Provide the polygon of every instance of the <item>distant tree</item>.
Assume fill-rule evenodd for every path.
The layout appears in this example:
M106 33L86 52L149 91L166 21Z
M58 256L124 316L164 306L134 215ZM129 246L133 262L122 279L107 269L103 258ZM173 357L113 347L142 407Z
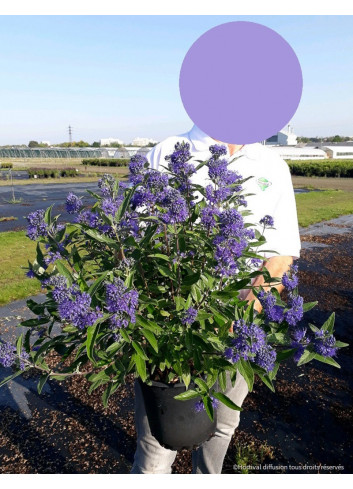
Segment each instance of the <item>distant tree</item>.
M343 140L341 136L337 135L336 135L332 138L332 142L342 142L342 140Z
M299 143L306 143L310 142L310 138L306 137L298 137L297 140Z
M155 145L159 143L155 143L149 142L151 143L148 143L147 147L152 147L157 146Z
M30 148L39 147L39 143L37 141L31 140L30 142L29 140L28 147Z
M92 143L92 147L100 147L101 145L99 144L101 143L96 141Z

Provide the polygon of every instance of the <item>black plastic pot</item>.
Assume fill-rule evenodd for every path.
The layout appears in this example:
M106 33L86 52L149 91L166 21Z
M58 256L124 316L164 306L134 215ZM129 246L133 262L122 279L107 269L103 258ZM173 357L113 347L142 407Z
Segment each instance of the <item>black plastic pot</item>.
M183 401L174 399L174 396L186 391L184 383L169 384L153 381L151 386L144 383L138 379L143 395L147 416L152 434L162 446L171 450L192 449L196 448L215 434L217 414L214 410L214 419L212 422L204 410L200 412L195 412L195 405L199 398ZM189 388L196 387L190 384Z

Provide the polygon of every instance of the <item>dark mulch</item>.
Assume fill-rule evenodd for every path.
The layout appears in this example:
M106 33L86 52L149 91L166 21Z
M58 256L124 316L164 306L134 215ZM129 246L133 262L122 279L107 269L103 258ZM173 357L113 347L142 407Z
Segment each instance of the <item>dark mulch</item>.
M353 461L352 354L352 346L341 351L337 359L343 368L339 369L320 363L311 363L297 368L291 359L280 370L275 384L277 393L272 393L260 382L256 382L254 390L245 400L239 428L235 432L225 459L223 473L234 473L233 466L246 449L257 454L254 460L262 464L258 472L338 473L352 473ZM73 378L66 383L50 382L51 392L40 396L30 393L27 399L33 416L26 420L9 407L1 408L0 429L0 473L128 473L132 464L136 437L133 416L133 378L115 393L107 409L102 408L99 389L89 396L87 392L88 382L81 378ZM319 300L319 306L307 313L307 320L320 326L332 310L336 312L336 336L342 341L353 344L352 314L353 310L352 274L353 250L353 234L326 237L306 236L302 240L327 244L331 247L304 250L300 262L300 291L306 301ZM174 473L191 473L191 451L181 451L172 467ZM325 466L344 466L343 470L329 469ZM269 463L275 468L269 469Z

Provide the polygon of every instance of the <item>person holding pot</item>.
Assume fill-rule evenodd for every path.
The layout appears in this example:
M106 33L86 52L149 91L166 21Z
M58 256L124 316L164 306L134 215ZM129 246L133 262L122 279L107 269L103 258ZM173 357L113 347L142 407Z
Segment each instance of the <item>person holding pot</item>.
M273 216L275 227L266 230L266 247L278 253L263 252L263 263L273 277L280 277L287 272L294 259L299 258L301 248L294 192L287 163L270 149L259 143L242 145L218 143L226 145L228 159L233 160L229 165L229 169L236 170L245 178L250 177L243 185L246 194L251 194L247 199L253 222L259 222L264 215ZM156 474L171 473L171 467L175 459L177 452L161 446L151 433L144 404L141 388L136 381L135 386L135 419L137 434L137 447L131 472L133 474ZM215 435L192 452L192 474L221 474L223 463L232 436L240 421L240 413L230 409L221 403L217 409L217 422ZM190 131L179 136L170 137L155 146L146 156L152 169L160 169L165 163L165 156L171 154L176 143L184 141L189 143L192 157L203 161L209 158L209 147L215 144L215 141L195 125ZM237 406L241 406L248 392L248 385L238 371L234 388L228 375L226 394ZM192 177L193 183L206 186L208 176L207 167L203 165ZM240 293L240 298L249 302L255 301L254 308L261 312L261 305L251 290L243 289ZM263 285L263 276L259 275L253 282L254 287ZM275 286L281 294L282 285Z

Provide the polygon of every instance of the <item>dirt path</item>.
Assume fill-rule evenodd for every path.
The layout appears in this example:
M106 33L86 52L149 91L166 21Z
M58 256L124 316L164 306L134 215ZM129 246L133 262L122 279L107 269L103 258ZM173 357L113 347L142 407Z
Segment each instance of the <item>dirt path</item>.
M275 384L277 393L271 392L259 382L245 400L240 425L234 435L224 463L223 473L236 473L233 465L237 463L257 466L249 472L272 473L290 472L305 473L353 473L352 347L343 349L337 359L342 366L341 370L319 363L308 364L298 368L291 359L280 371ZM90 396L87 392L87 383L82 379L74 379L63 385L51 380L43 396L36 395L35 377L28 375L26 379L15 380L10 387L0 391L0 473L128 473L132 464L136 436L133 418L133 398L132 381L115 393L106 411L102 408L99 389ZM341 341L353 344L352 314L353 310L352 274L353 250L353 216L345 216L329 222L315 225L302 231L303 250L300 262L300 292L306 301L319 300L319 306L306 314L306 320L320 326L333 310L337 313L336 334ZM0 309L0 336L5 339L15 336L14 327L20 317L26 315L23 300ZM191 451L181 451L173 466L173 473L191 473Z

